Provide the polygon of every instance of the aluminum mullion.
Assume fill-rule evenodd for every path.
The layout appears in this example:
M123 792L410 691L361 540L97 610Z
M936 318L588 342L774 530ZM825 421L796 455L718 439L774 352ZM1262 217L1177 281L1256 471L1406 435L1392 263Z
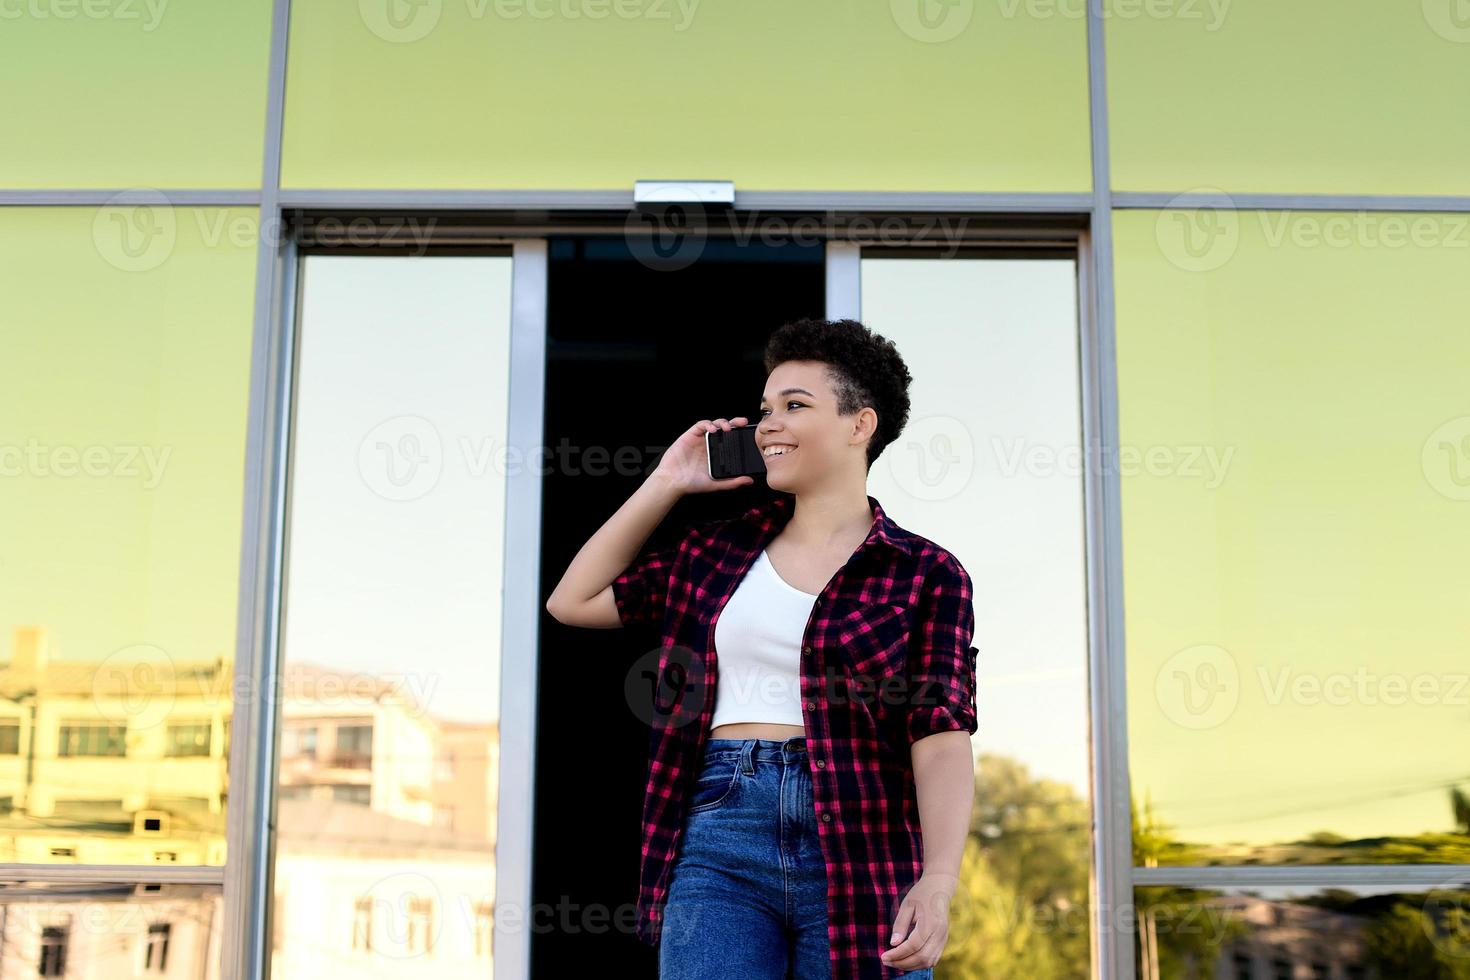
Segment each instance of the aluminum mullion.
M8 863L0 866L0 882L144 883L224 885L226 868L220 866L134 865L41 864Z
M836 211L867 211L884 210L1049 213L1088 213L1094 196L1086 193L1020 193L737 191L737 207L771 211L825 209ZM381 207L431 210L501 208L622 210L633 206L631 190L575 191L537 190L425 190L406 188L373 190L333 189L280 190L276 200L280 207L366 209ZM1207 192L1109 192L1113 209L1193 209L1219 206L1223 196L1239 210L1316 210L1386 212L1470 212L1470 195L1432 195L1241 193L1214 190ZM263 192L247 188L131 188L0 188L0 206L94 206L127 204L135 196L140 203L153 203L160 194L174 207L263 206Z
M156 204L160 195L173 207L212 206L259 206L262 194L255 189L163 189L134 187L110 189L0 189L0 206L97 206L110 205L121 206L133 203L149 205Z
M279 192L282 207L351 210L386 208L434 210L517 208L560 210L593 209L626 210L635 207L632 188L583 191L536 190L286 189ZM1084 193L841 192L799 191L737 191L734 204L737 209L862 211L881 210L1053 213L1086 213L1092 197Z
M1470 212L1470 196L1429 196L1239 193L1212 191L1195 193L1187 192L1175 194L1160 193L1116 192L1111 195L1113 208L1150 209L1174 209L1219 208L1223 201L1235 210L1310 210L1406 212Z
M497 831L495 849L495 904L502 908L532 910L532 869L536 759L535 746L538 667L536 657L502 656ZM543 446L547 334L548 242L518 240L513 247L507 445L523 449L523 458L534 458L534 448ZM515 467L506 478L503 618L501 651L538 651L540 616L544 605L539 591L543 485L539 466ZM530 975L532 931L517 924L513 917L494 917L494 974L507 980L526 980Z
M231 791L227 816L227 853L220 952L222 977L249 980L268 975L268 933L272 846L270 817L274 803L275 741L274 737L285 493L285 443L289 435L290 374L293 357L297 250L285 237L279 198L287 50L291 9L290 0L273 0L262 175L244 483L237 624L234 719L234 733L229 769Z
M1135 883L1141 886L1184 886L1201 888L1290 884L1336 886L1367 885L1450 886L1456 883L1470 887L1470 864L1427 864L1423 865L1385 865L1205 866L1136 867L1133 872Z
M1089 618L1090 722L1094 796L1092 945L1095 968L1102 980L1135 980L1132 925L1133 869L1127 732L1126 657L1121 542L1120 478L1116 467L1100 466L1097 450L1119 445L1111 208L1112 210L1103 0L1088 0L1087 31L1092 180L1091 223L1087 252L1088 314L1082 345L1085 482L1085 505Z
M829 240L825 244L825 318L831 320L847 318L861 321L861 283L860 272L861 246L855 243Z

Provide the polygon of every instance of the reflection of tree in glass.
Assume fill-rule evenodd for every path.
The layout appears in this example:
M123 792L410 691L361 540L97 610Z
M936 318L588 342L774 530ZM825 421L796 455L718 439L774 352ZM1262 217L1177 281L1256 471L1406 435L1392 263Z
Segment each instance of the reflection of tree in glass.
M1142 886L1135 888L1135 910L1131 923L1119 921L1118 926L1135 929L1135 967L1138 980L1156 980L1215 975L1211 965L1218 959L1225 944L1249 931L1247 925L1224 910L1210 908L1208 903L1217 893L1172 886ZM1169 864L1190 864L1200 862L1198 850L1174 839L1171 827L1159 820L1149 795L1145 800L1143 816L1139 814L1136 796L1130 799L1133 861L1138 867L1157 867L1165 858Z
M1143 832L1135 814L1134 857L1136 866L1411 864L1470 864L1470 799L1460 785L1461 777L1455 776L1386 787L1336 800L1317 799L1312 808L1327 812L1327 821L1339 806L1364 804L1446 788L1448 815L1455 829L1423 832L1410 836L1375 836L1353 839L1328 828L1304 834L1294 840L1272 841L1242 839L1230 842L1195 843L1183 841L1177 833L1154 833L1153 807L1146 805ZM1252 814L1237 806L1234 818L1243 836L1249 839L1254 821L1301 811L1301 806L1287 799ZM1176 800L1170 813L1183 805ZM1152 857L1157 864L1150 864L1145 857Z
M1392 895L1392 905L1366 929L1369 959L1380 976L1397 980L1470 980L1470 901L1470 890L1434 889L1422 896Z
M1067 783L1033 778L1019 760L983 753L976 774L976 801L961 871L961 881L951 903L948 943L934 975L945 980L1006 980L1066 980L1091 976L1088 890L1089 806Z
M1139 980L1188 980L1225 975L1218 971L1217 963L1231 944L1246 937L1252 928L1235 910L1217 906L1218 892L1174 886L1140 886L1135 889L1135 971Z

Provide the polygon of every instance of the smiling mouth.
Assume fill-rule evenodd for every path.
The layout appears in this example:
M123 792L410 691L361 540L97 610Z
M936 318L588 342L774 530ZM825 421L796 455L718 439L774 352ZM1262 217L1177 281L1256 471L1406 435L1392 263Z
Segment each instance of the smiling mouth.
M788 455L794 452L796 447L790 446L786 446L775 449L768 449L762 452L764 458L769 459L774 457Z

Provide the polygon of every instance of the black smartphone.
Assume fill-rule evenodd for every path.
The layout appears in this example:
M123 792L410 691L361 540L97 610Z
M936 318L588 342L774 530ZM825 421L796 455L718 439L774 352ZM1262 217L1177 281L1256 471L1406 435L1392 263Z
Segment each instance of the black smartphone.
M756 425L732 426L730 432L717 428L705 434L708 471L712 479L725 479L748 475L753 476L765 474L767 470L763 457L756 444Z

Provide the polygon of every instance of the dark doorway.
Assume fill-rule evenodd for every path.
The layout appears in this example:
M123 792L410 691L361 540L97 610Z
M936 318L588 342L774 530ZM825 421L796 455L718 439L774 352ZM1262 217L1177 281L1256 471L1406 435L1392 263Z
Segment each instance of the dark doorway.
M765 374L760 358L768 334L787 320L825 315L824 246L820 243L704 240L692 261L687 251L665 264L641 242L611 236L550 239L545 441L551 452L543 482L542 602L577 551L652 471L663 448L698 419L744 415L756 423ZM531 975L540 978L593 975L657 976L656 951L642 944L632 933L639 876L640 829L649 729L633 712L623 691L628 671L657 638L628 631L566 628L543 612L539 657L532 908L521 920L531 933ZM687 496L678 503L647 544L660 544L690 520L731 516L773 494L760 480L744 489Z

